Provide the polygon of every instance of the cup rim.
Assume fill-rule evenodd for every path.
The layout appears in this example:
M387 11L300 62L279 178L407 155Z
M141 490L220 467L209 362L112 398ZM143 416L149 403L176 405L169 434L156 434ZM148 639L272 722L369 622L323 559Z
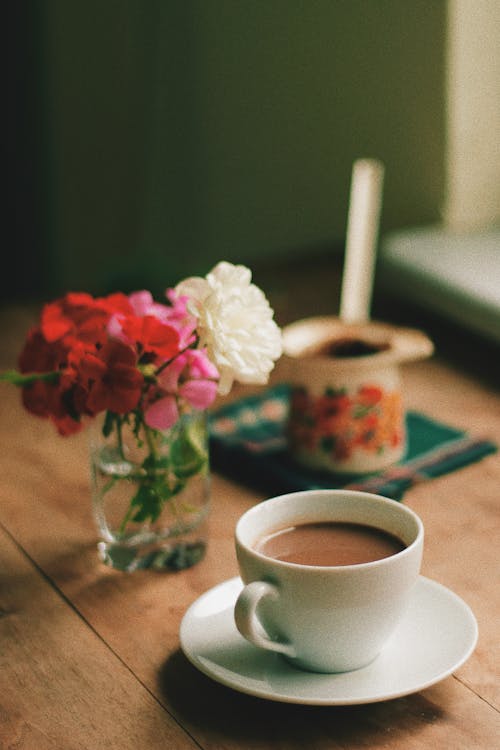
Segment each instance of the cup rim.
M424 526L422 520L414 510L391 498L359 490L340 489L301 490L276 496L262 501L248 509L239 518L236 525L234 535L236 544L249 555L263 562L270 563L278 568L315 572L338 572L359 571L365 569L371 569L389 564L396 559L400 559L412 554L417 545L423 544L424 532ZM309 496L313 494L323 496L331 495L340 496L360 496L373 499L378 502L386 502L393 507L397 507L404 513L412 518L417 527L417 533L412 541L401 550L387 557L372 561L347 565L309 565L280 560L263 554L241 539L242 527L246 522L249 516L259 513L261 507L271 503L282 504L288 497Z

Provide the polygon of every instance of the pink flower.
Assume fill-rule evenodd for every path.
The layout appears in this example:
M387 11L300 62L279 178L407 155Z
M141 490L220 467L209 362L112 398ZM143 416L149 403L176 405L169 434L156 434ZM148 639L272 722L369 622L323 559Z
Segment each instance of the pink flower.
M178 295L174 289L167 289L165 294L171 305L168 309L169 313L168 321L176 327L180 336L180 344L182 349L186 348L196 341L196 337L195 332L198 322L196 317L188 312L187 306L188 300L187 296Z
M178 335L178 351L182 351L196 341L195 331L197 323L196 318L187 312L187 298L177 295L174 290L167 290L166 295L170 302L169 306L155 302L150 292L146 290L142 290L129 294L128 301L131 309L131 313L119 311L112 315L107 325L107 332L113 338L133 346L136 342L131 334L131 321L135 320L136 328L139 320L154 319L157 329L160 330L158 323L168 329L175 329Z
M158 398L151 403L145 410L145 422L149 427L162 430L170 428L179 418L179 404L186 404L195 409L201 410L206 408L214 401L217 391L218 370L208 358L204 350L194 350L190 349L176 357L162 372L158 377Z
M141 290L133 293L129 295L128 299L135 315L139 317L143 317L148 315L153 316L164 322L167 321L169 314L169 308L166 306L159 303L155 302L150 292L145 290Z

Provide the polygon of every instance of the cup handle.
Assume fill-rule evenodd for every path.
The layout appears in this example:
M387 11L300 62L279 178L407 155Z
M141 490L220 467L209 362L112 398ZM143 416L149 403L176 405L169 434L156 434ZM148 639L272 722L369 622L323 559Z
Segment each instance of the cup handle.
M292 657L296 657L296 652L293 646L285 641L274 640L265 629L257 614L258 605L263 598L270 598L276 601L279 597L279 589L274 585L264 581L254 581L245 586L237 599L234 612L235 622L240 633L255 646L286 655Z

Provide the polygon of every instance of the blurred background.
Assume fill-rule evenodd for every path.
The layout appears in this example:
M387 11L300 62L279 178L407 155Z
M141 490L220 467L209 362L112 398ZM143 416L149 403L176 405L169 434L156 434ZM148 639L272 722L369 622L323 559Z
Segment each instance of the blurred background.
M397 250L387 262L388 279L398 268L397 254L417 227L453 237L495 231L500 217L500 54L500 3L494 0L131 0L21 0L4 6L7 47L8 102L4 146L9 198L4 221L12 270L0 276L2 301L47 298L73 288L99 293L148 287L157 294L186 275L206 273L221 258L257 268L320 263L343 256L352 163L358 157L375 157L386 165L380 237ZM423 244L432 256L432 234ZM418 248L410 241L409 258Z

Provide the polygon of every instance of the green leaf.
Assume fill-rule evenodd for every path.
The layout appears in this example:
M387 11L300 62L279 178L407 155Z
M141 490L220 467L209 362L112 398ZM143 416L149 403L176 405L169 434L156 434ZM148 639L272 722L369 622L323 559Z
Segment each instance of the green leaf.
M31 373L25 374L21 373L16 370L9 370L0 373L0 379L11 383L20 387L30 387L34 383L39 381L53 383L57 383L61 374L59 371L54 371L42 373Z
M158 494L162 499L164 501L170 500L172 498L184 489L185 485L185 482L178 479L172 487L165 479L159 479L155 484L155 489Z
M140 410L133 411L133 423L132 430L137 442L138 447L142 447L143 442L140 438L139 432L142 424L142 416Z
M132 500L132 507L138 507L137 511L132 518L133 521L138 522L146 521L148 518L154 521L159 517L163 506L162 500L153 487L142 484L139 488L136 494Z
M353 416L355 419L359 419L363 418L369 414L373 411L373 406L369 405L356 404L353 411Z
M111 434L116 416L112 411L106 411L105 417L102 429L102 433L104 437L107 437Z
M170 456L172 463L172 470L179 479L186 479L201 471L205 466L207 460L206 451L201 452L185 435L181 435L172 445Z
M157 475L158 473L163 472L169 467L169 461L168 457L164 456L157 456L151 453L143 460L142 466L148 474L149 474L153 477Z
M194 422L187 427L171 445L170 457L173 471L178 478L185 479L198 473L204 469L207 463L208 457L205 445L205 433L199 429Z

